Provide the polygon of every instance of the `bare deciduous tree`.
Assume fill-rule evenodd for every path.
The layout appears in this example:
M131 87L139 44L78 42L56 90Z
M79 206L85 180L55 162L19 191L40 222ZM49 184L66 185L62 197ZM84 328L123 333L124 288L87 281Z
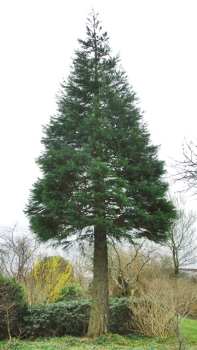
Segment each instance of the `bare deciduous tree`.
M197 215L192 211L186 212L185 207L185 201L181 196L172 198L172 200L177 208L178 218L172 222L170 234L169 238L166 243L167 252L171 254L173 262L174 273L176 277L179 273L180 268L186 266L195 264L197 261L197 246L196 233L196 229L194 225L197 221Z
M145 247L147 241L145 239L138 244L134 245L129 249L125 250L125 249L121 247L117 247L113 239L111 239L111 244L109 254L109 271L110 277L113 281L120 292L121 296L131 296L131 290L135 285L137 281L138 283L139 276L145 265L150 261L151 257L155 250L154 248L150 248Z
M193 141L187 142L185 139L185 143L183 146L183 160L179 161L175 160L173 167L175 170L175 181L183 181L185 184L185 188L183 189L183 193L192 189L193 190L197 193L197 145L192 142Z
M15 224L13 228L2 229L0 235L0 242L1 246L0 253L0 261L1 267L3 274L9 277L13 277L17 279L21 283L25 283L28 274L32 267L33 257L34 252L38 249L38 245L32 233L24 233L18 232Z

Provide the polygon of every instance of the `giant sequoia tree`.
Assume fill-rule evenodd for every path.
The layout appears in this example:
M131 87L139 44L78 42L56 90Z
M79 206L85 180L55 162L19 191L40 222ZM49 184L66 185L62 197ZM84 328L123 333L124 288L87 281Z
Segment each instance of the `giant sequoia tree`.
M170 219L175 215L173 206L165 197L167 185L162 178L164 171L164 163L157 159L157 147L150 144L150 137L137 104L136 96L129 84L126 76L119 63L119 57L112 57L108 42L107 33L103 33L96 15L93 11L88 21L87 32L87 39L79 40L79 47L76 51L69 77L62 85L62 89L58 99L58 112L56 116L51 117L49 124L44 127L44 136L42 140L45 150L36 162L44 174L33 186L28 204L25 211L30 220L31 228L43 242L52 238L64 245L69 244L69 237L74 236L79 240L85 239L94 242L94 274L91 312L88 332L89 336L109 332L108 280L107 242L110 236L116 240L127 239L131 241L137 237L147 237L152 240L158 241L165 238L169 228Z

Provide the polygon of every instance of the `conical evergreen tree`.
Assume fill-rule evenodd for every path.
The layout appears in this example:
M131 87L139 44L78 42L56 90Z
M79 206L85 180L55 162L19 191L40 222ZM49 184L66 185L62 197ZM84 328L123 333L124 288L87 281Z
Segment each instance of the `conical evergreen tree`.
M44 174L33 186L28 204L25 211L30 220L31 228L43 242L52 238L64 245L68 244L69 238L74 233L78 239L94 241L94 271L92 305L88 334L90 336L109 332L108 281L107 240L110 236L118 240L125 238L131 241L137 237L147 237L152 240L159 241L166 238L171 218L175 216L174 206L165 197L168 186L162 179L164 172L164 163L157 158L157 147L150 144L150 137L137 104L137 99L127 80L126 75L119 63L119 57L112 57L108 43L107 32L103 33L97 17L93 12L88 20L86 40L79 40L80 47L75 53L70 75L62 85L62 91L58 99L58 114L50 119L50 123L44 129L44 136L42 141L46 149L36 161Z

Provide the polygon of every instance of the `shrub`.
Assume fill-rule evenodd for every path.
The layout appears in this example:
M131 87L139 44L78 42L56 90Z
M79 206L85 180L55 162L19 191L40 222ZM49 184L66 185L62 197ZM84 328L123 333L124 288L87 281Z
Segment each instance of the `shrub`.
M90 312L91 302L90 300L73 300L68 302L62 302L50 304L41 304L41 305L29 308L28 313L24 318L26 332L26 336L35 338L39 337L62 336L66 334L74 336L82 336L86 334L88 326ZM129 307L131 300L124 298L116 299L110 301L111 324L110 327L111 332L114 333L124 334L131 333L132 329L131 316L131 312Z
M22 330L22 323L23 317L27 311L27 305L24 299L24 295L23 288L15 279L6 278L0 275L0 340L8 338L8 336L10 340L12 336L19 336Z
M35 338L39 337L56 336L62 336L66 334L80 336L85 334L87 330L88 323L90 310L90 300L81 300L79 301L63 302L47 304L42 304L38 306L31 307L28 309L28 313L24 318L26 331L26 335Z
M62 289L65 285L69 283L72 277L72 266L68 264L68 262L59 256L53 256L47 257L36 262L33 269L29 275L27 280L26 287L26 296L28 301L30 305L34 305L39 304L45 301L48 303L53 303L58 299Z
M146 284L144 290L139 291L141 295L136 305L131 304L131 310L133 313L133 324L136 330L142 332L145 336L163 338L171 336L180 335L180 320L189 316L192 311L192 307L196 305L197 301L196 290L195 286L182 279L158 278Z
M76 300L81 299L85 299L85 297L87 294L87 292L85 288L79 284L77 283L69 283L63 288L60 294L60 297L56 300L57 302L61 301Z
M156 299L152 300L146 297L139 299L137 305L131 305L131 310L133 314L133 325L136 330L140 332L144 335L150 337L164 338L176 335L175 334L175 325L173 319L175 315L170 313L164 308L163 309L162 300Z
M114 298L114 299L110 301L110 331L113 333L121 334L125 334L132 333L133 330L132 317L131 305L137 304L135 300L130 298Z

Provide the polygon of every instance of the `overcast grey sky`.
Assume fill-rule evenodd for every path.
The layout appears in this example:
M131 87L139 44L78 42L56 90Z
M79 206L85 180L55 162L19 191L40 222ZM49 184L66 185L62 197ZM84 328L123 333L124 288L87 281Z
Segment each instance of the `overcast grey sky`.
M196 47L197 25L197 0L124 0L115 2L110 0L75 0L71 1L61 0L1 0L0 5L0 126L0 146L1 158L0 189L0 226L11 226L17 221L21 229L27 229L29 223L22 212L29 195L29 190L39 174L35 161L41 150L42 125L47 123L56 110L55 96L58 91L63 78L68 76L71 59L77 46L77 38L84 38L86 21L89 12L93 6L102 21L103 29L107 31L110 38L110 45L115 55L119 52L122 60L122 64L128 75L130 83L136 92L140 100L140 105L144 112L144 118L148 123L153 144L161 144L159 158L168 161L169 157L181 159L182 155L182 145L184 138L196 140L197 114L196 92L197 88L197 51ZM190 199L191 205L195 210L196 202Z

